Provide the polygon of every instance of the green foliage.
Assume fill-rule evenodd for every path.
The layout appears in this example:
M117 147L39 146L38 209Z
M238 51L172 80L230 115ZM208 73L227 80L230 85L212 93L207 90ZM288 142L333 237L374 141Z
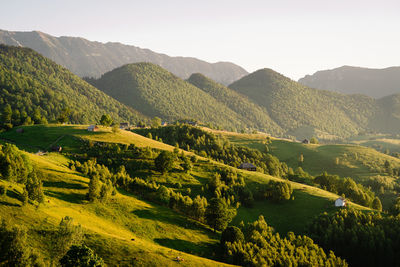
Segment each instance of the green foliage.
M158 117L154 117L151 121L151 127L155 128L160 127L162 122L160 118Z
M319 142L317 138L316 137L312 137L310 140L310 143L313 144L319 144Z
M183 148L189 148L201 156L208 156L218 161L221 161L232 166L237 167L244 162L251 162L258 167L260 167L263 172L279 177L284 176L287 170L287 167L285 163L281 163L277 158L269 154L263 153L257 150L232 144L227 140L198 128L187 125L177 125L173 126L168 126L155 129L138 129L135 132L144 136L150 135L161 137L164 142L171 145L177 144Z
M39 173L35 171L33 171L28 175L25 186L26 186L26 190L28 194L28 198L32 200L35 200L41 203L44 201L44 197L41 178L39 178Z
M82 241L83 235L82 230L80 225L74 225L73 220L71 217L66 216L61 220L57 230L51 235L51 239L49 245L49 250L52 263L56 262L66 254L72 245L79 245Z
M191 75L188 81L212 96L219 101L237 113L239 117L243 122L240 128L248 128L246 127L255 128L276 135L282 134L282 130L270 117L267 110L259 106L244 96L229 88L210 79L199 73L196 73Z
M359 211L343 209L332 215L322 214L315 219L309 227L310 236L325 249L331 249L338 255L346 259L350 265L359 266L398 266L400 262L397 252L400 245L400 217L393 217L383 216L378 213L364 213Z
M224 230L236 214L236 210L235 209L228 206L226 202L222 199L218 198L215 198L211 199L209 204L206 210L205 217L205 218L207 222L214 230L214 231L219 230Z
M110 126L113 122L113 121L110 115L108 114L103 114L100 120L100 124L104 126Z
M162 151L155 159L154 161L157 172L158 171L162 173L165 173L171 170L175 161L175 157L174 154L168 151Z
M87 124L97 122L101 114L109 114L118 121L128 121L133 123L144 117L118 102L82 80L64 68L28 48L0 45L0 109L2 113L0 126L27 125L35 123L45 123L49 121L54 121Z
M84 245L80 246L73 245L68 251L65 255L65 256L60 259L60 265L64 267L100 267L105 266L105 265L102 259L93 252L93 250L88 247Z
M302 134L302 129L309 129L313 132L316 130L342 137L346 137L354 135L367 130L373 129L379 132L388 132L399 133L399 128L398 117L395 116L399 113L396 103L399 101L391 96L386 99L378 100L362 95L348 95L308 88L270 69L261 69L244 77L230 85L229 87L246 96L251 100L268 111L269 116L289 135L295 135L299 138L304 138L304 131Z
M382 211L382 205L380 199L377 197L375 197L372 203L371 207L376 210L381 211Z
M337 257L331 252L327 256L324 250L314 243L312 239L306 236L296 236L290 231L285 238L281 238L279 234L274 233L272 227L268 226L262 215L258 220L247 225L244 229L244 239L238 230L234 231L240 237L233 241L222 239L226 235L222 234L221 243L223 247L225 260L233 264L244 266L348 266L345 261Z
M3 184L1 184L0 187L0 197L2 197L6 195L7 193L7 189L5 185Z
M375 198L375 203L377 201L381 202L375 197L374 193L360 184L355 183L354 179L348 178L343 179L336 175L328 175L326 172L321 175L316 177L313 181L316 184L320 185L324 189L339 195L344 195L356 203L363 205L364 206L371 207Z
M235 242L243 242L244 240L244 236L242 232L238 227L234 226L229 226L222 232L221 236L220 243L222 247L224 247L226 242L234 243Z
M135 64L129 64L115 69L103 75L100 79L89 81L95 86L104 92L123 103L136 109L142 113L150 117L160 117L164 120L173 121L186 118L193 119L203 122L221 126L225 128L237 128L254 123L248 123L248 119L245 120L233 110L207 93L188 82L177 77L159 66L149 63L137 63Z
M260 185L256 193L256 197L260 200L265 199L269 199L273 201L274 202L280 202L290 200L292 196L293 190L290 183L287 182L271 181L268 184Z

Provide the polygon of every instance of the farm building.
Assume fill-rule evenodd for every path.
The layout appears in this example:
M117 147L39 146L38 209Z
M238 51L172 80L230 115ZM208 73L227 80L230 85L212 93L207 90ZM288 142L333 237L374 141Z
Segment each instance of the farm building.
M250 171L256 171L256 166L252 165L254 164L248 163L242 163L238 168L240 169L244 169Z
M55 145L57 146L52 146L51 149L53 152L61 152L62 151L62 147L60 146Z
M87 129L87 131L92 131L93 132L98 130L98 127L95 125L90 125Z
M119 128L122 129L128 129L129 127L129 123L120 123L120 124Z
M307 139L305 139L301 142L304 144L310 144L310 141Z
M342 207L346 206L346 200L342 197L341 197L335 200L335 207Z

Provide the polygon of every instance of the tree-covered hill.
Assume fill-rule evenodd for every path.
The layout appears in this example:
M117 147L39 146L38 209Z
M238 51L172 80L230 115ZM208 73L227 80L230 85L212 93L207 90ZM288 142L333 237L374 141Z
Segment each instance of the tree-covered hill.
M145 117L131 108L127 107L84 81L66 69L28 48L24 48L0 45L0 108L2 115L1 124L16 125L38 123L57 120L60 116L64 116L66 121L85 124L97 122L104 113L108 114L116 121L124 121L135 122Z
M248 123L245 119L223 103L220 102L212 96L188 82L181 79L164 69L156 65L149 63L137 63L123 66L105 74L99 80L89 80L91 83L104 92L125 104L130 106L146 115L151 117L158 116L165 120L172 121L179 119L194 119L204 123L209 123L223 127L238 130L255 123Z
M259 106L245 96L240 94L233 90L218 83L199 73L192 74L188 81L212 96L216 99L236 112L241 116L243 121L247 121L250 126L254 128L260 129L274 135L282 134L282 130L270 117L267 110Z
M246 96L261 106L267 109L272 119L285 130L288 134L296 136L301 136L301 131L306 128L320 131L340 137L344 137L358 134L367 131L374 131L388 133L394 133L396 130L393 124L398 122L397 114L399 109L394 100L393 96L387 99L376 100L370 97L359 95L347 95L326 91L308 88L270 69L262 69L248 75L230 85L229 87ZM390 121L386 120L390 116Z

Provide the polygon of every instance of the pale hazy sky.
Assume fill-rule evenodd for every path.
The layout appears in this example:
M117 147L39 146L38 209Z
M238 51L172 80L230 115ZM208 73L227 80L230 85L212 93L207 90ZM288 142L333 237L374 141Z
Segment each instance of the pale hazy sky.
M191 56L211 62L230 61L243 67L250 72L266 67L271 68L293 79L297 79L307 74L311 74L318 70L335 68L344 65L349 65L378 68L400 65L400 0L362 0L304 0L243 1L229 0L201 0L197 1L185 0L144 0L140 1L114 0L0 0L0 29L16 31L26 31L37 30L57 36L79 36L95 41L106 42L110 41L133 45L174 56Z

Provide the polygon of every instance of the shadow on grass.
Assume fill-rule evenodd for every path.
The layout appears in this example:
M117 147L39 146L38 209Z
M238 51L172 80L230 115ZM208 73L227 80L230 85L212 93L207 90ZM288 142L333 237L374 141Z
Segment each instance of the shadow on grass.
M0 201L0 205L8 206L13 207L21 207L21 205L13 203L6 202L4 201Z
M85 194L75 193L67 193L55 191L47 190L45 193L45 195L52 197L57 198L64 201L77 204L82 204L85 199Z
M43 181L43 186L46 187L52 187L70 189L87 189L88 187L81 184L75 183L69 183L62 181Z
M19 192L13 189L11 190L7 190L7 191L6 195L11 198L13 198L22 202L23 201L22 196Z
M178 239L158 238L159 239L154 239L155 242L162 246L166 247L187 253L188 253L216 260L219 253L219 248L217 244L214 244L203 242L196 243L185 240Z

